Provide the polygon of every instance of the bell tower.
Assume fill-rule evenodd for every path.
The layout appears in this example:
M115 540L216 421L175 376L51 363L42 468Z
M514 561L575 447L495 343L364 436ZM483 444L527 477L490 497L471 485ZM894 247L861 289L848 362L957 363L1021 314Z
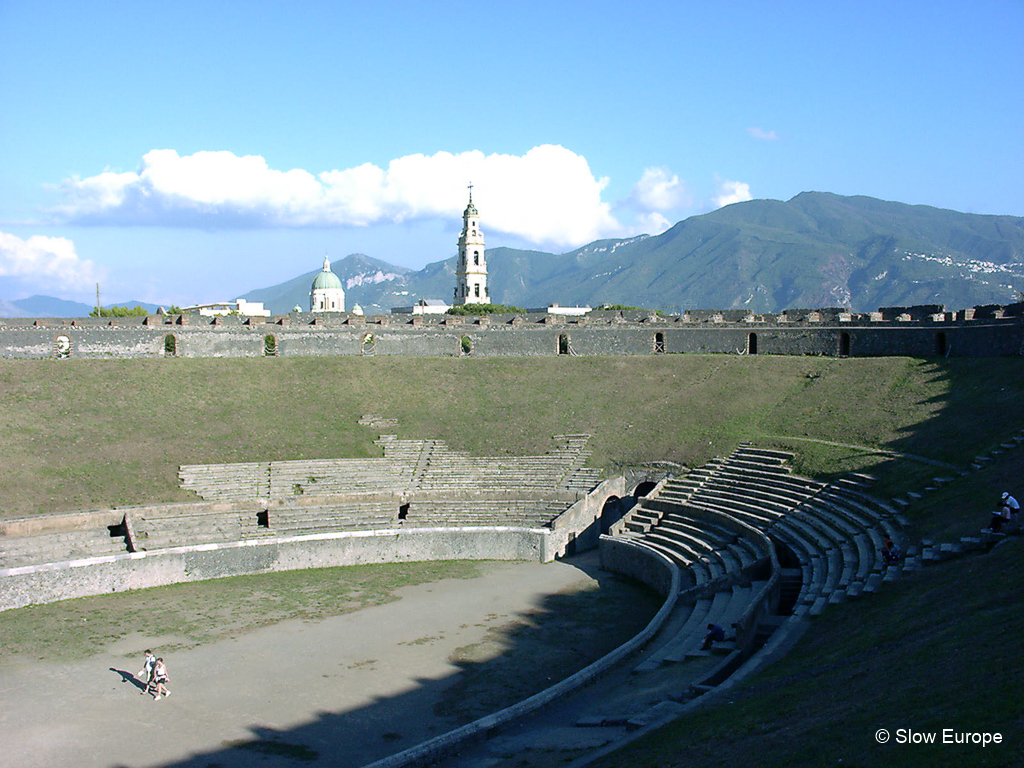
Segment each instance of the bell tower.
M487 281L484 236L479 226L479 214L472 201L472 184L469 184L469 201L463 215L464 222L458 243L458 257L453 305L476 304L491 303Z

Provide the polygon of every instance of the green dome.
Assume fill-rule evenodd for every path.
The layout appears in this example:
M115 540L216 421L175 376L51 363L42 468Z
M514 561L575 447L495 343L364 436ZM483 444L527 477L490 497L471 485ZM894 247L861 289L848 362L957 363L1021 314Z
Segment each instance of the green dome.
M342 284L339 278L331 271L323 271L317 275L312 284L311 290L326 289L342 289Z

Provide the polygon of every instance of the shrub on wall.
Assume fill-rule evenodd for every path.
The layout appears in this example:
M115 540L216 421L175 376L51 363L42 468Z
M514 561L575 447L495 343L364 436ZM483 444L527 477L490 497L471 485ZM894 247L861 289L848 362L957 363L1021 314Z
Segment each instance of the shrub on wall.
M651 311L645 308L630 305L616 304L602 304L599 308L600 310L621 311ZM659 316L664 316L664 311L656 309L652 311Z
M90 317L141 317L148 316L148 311L144 308L140 306L130 307L115 306L106 308L93 309L90 313Z
M493 304L466 304L462 305L454 306L447 310L447 314L459 316L495 314L523 314L525 311L521 308L513 305Z

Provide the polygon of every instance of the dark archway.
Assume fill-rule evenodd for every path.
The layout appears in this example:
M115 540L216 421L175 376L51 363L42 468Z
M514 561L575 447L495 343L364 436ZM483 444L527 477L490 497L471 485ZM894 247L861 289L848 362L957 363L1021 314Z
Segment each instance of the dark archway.
M172 334L165 335L163 350L165 357L175 357L177 354L177 346L176 337Z
M601 511L600 522L600 529L602 534L608 534L612 525L618 521L623 515L622 505L619 497L613 495L608 497L605 501Z
M752 332L748 334L747 343L747 354L754 355L758 354L758 341L756 333Z
M570 342L569 335L564 333L558 335L558 355L570 355Z
M639 483L633 493L634 496L638 498L645 496L651 492L657 485L655 481L646 480Z
M939 356L945 356L949 354L949 349L946 334L943 330L936 333L936 354Z
M660 332L655 334L654 341L654 354L663 354L666 352L665 339L664 334Z
M843 332L840 334L839 345L839 357L849 357L850 353L850 336L848 332Z

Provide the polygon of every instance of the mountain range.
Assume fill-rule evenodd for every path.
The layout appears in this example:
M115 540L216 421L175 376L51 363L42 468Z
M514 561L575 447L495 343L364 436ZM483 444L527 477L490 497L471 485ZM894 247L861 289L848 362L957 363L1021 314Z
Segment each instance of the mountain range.
M496 247L486 250L491 301L521 306L624 304L665 310L745 308L759 312L818 307L844 307L863 312L881 307L940 303L952 308L1011 303L1024 288L1024 217L975 214L824 192L804 192L788 201L751 200L685 219L660 235L597 241L564 254ZM455 282L455 255L416 271L354 253L330 265L345 287L347 308L359 304L368 315L415 303L420 298L450 301ZM318 271L308 272L278 285L251 291L241 298L263 302L275 315L308 306L310 284ZM28 301L0 303L0 316Z
M0 299L0 318L48 317L53 318L66 318L87 317L95 309L95 305L40 295L35 295L24 299L14 300ZM141 306L151 314L156 312L160 305L137 301L119 302L118 306L130 307Z
M820 192L804 192L788 201L756 200L735 204L682 221L660 235L598 241L564 254L496 247L486 251L492 302L528 307L614 303L669 310L747 308L765 313L789 308L844 307L867 312L882 306L944 304L952 308L1011 303L1024 288L1024 218L975 214ZM450 300L454 286L455 257L413 271L355 253L331 265L345 286L347 308L359 304L369 314L412 303L421 298ZM275 314L308 305L308 292L315 270L282 284L248 293L243 298L264 302Z

